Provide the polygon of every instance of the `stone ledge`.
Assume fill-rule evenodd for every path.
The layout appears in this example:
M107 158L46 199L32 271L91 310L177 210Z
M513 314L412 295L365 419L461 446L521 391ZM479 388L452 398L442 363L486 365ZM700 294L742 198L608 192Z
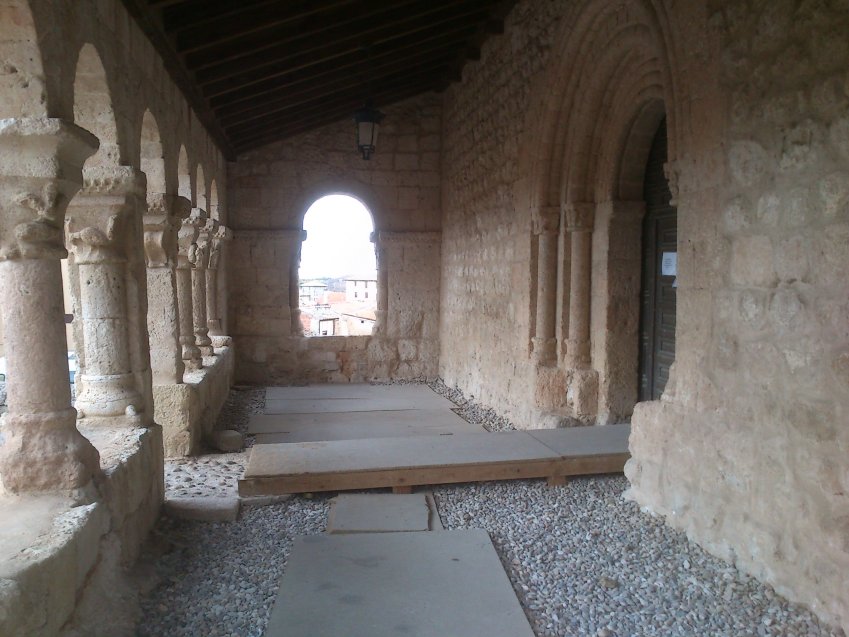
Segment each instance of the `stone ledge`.
M163 490L160 428L156 426L147 429L93 429L84 432L100 451L104 479L99 486L100 500L92 504L75 507L70 500L56 496L0 496L0 585L0 635L11 637L43 637L55 635L70 621L94 576L106 569L121 568L117 562L103 559L103 551L108 539L120 545L121 563L126 566L135 560L140 546L158 516Z
M202 369L185 373L183 384L153 385L155 421L163 427L165 457L182 457L195 454L199 451L202 438L211 431L233 383L234 356L232 347L216 348L214 357L204 357L204 365Z

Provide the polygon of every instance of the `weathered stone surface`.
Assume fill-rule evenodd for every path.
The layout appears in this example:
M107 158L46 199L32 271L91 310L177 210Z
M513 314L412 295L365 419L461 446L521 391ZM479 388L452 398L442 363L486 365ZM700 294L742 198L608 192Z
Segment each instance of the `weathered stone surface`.
M219 451L226 453L241 451L244 445L244 437L240 432L233 430L220 430L218 431L213 431L209 438L213 447Z

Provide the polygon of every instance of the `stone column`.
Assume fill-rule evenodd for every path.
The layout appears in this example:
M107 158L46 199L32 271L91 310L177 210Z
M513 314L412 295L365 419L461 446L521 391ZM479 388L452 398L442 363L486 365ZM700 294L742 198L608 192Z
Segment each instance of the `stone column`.
M222 319L219 305L218 284L218 271L224 243L232 239L232 231L224 226L220 226L211 238L210 245L210 251L208 267L206 271L206 292L207 324L210 335L213 341L224 336L222 329Z
M189 258L191 262L193 316L195 343L200 350L202 356L214 356L214 351L209 334L207 310L207 273L210 257L212 239L218 227L218 220L206 218L200 227L197 241L194 250L194 256ZM205 211L201 211L202 215L206 215Z
M292 230L285 232L289 235L286 239L289 249L289 272L288 287L291 333L294 336L303 336L303 327L301 321L299 284L299 271L302 246L307 237L307 232L304 230Z
M81 375L81 389L76 399L77 416L89 425L142 426L145 406L132 365L128 307L128 262L133 240L138 239L133 231L139 198L144 191L144 175L131 167L94 167L84 171L84 186L68 207L67 241L74 254L74 263L79 279L79 301L81 316L85 367Z
M573 203L568 204L566 210L566 221L571 241L571 269L569 311L569 334L566 358L567 367L576 368L587 368L590 362L590 302L592 233L595 208L593 203Z
M571 375L567 397L567 404L571 407L574 417L581 422L589 422L593 420L598 410L598 373L591 368L590 343L590 299L592 266L592 235L595 212L594 203L573 202L566 204L565 217L571 240L569 334L565 363Z
M0 125L0 307L5 333L5 354L7 361L7 412L3 417L4 440L0 446L0 477L6 490L12 493L35 492L64 492L86 497L81 491L100 473L98 452L76 428L76 410L71 406L60 263L67 254L63 244L63 224L66 207L82 183L82 163L98 149L97 138L82 129L54 118L26 118L3 121Z
M386 247L379 240L379 234L375 231L371 236L371 241L375 244L377 275L377 304L375 314L375 323L373 331L373 336L382 336L387 334L387 322L389 292L388 287L388 263Z
M534 358L537 364L553 364L556 359L556 337L555 330L558 254L559 208L548 207L540 210L534 221L534 231L537 237L538 250L537 269L537 294L535 336L532 341Z
M198 215L201 211L197 209L193 209L188 217L182 220L178 235L178 253L176 275L179 322L179 338L183 363L187 371L200 369L202 365L201 353L195 343L193 316L192 281L192 260L197 257L197 249L196 242L199 232L199 226L202 222Z
M179 384L183 382L184 365L180 340L180 327L178 307L176 266L177 262L177 234L183 219L187 218L191 210L191 202L183 197L160 194L153 194L148 199L148 210L144 217L144 241L147 271L148 305L147 323L150 336L150 351L153 385Z

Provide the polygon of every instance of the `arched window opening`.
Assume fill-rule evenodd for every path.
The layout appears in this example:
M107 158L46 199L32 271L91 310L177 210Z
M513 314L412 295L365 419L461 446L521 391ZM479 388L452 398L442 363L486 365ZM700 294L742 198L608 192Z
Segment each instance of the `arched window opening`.
M300 318L305 336L371 335L375 323L377 304L377 279L375 250L370 238L374 228L371 213L358 199L345 195L330 195L318 199L306 212L303 225L307 239L302 243L299 273L299 298Z

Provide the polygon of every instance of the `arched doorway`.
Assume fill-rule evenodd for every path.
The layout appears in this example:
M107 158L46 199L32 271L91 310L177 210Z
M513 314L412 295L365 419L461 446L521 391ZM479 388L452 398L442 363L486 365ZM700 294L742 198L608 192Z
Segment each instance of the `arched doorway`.
M658 400L665 388L675 355L677 249L677 212L671 201L670 187L664 174L664 166L667 161L667 128L665 118L660 124L652 142L646 167L643 187L646 209L643 225L640 322L639 377L639 401Z

